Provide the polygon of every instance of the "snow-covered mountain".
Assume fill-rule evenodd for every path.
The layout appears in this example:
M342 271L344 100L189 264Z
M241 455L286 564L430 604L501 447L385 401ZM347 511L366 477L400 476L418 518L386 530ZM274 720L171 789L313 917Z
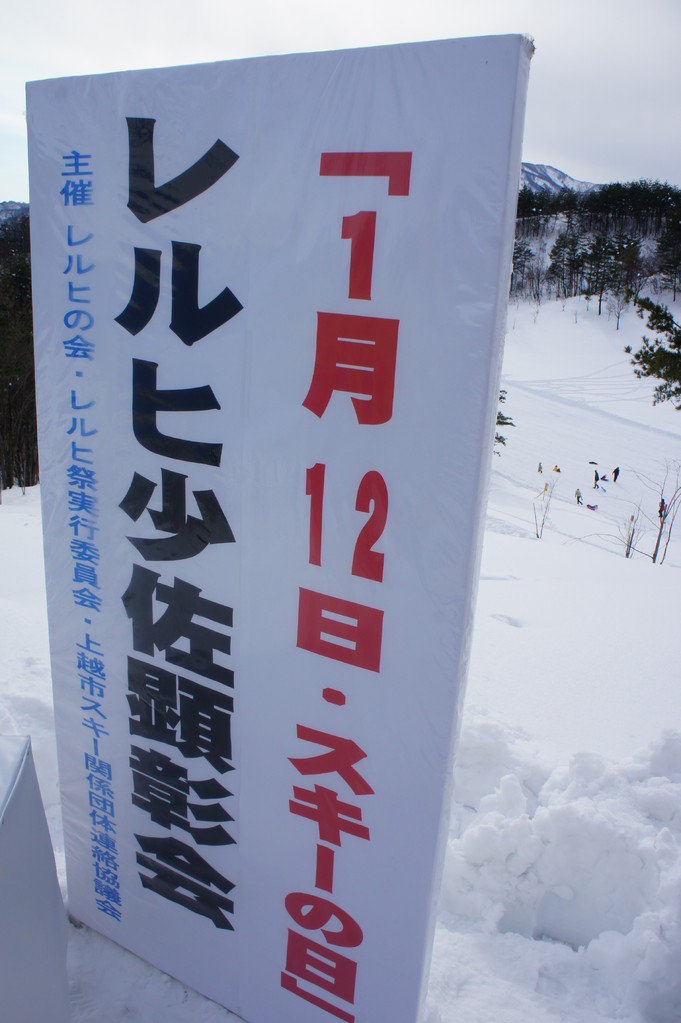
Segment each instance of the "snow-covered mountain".
M550 165L538 164L523 162L521 172L521 187L527 187L533 192L542 191L556 193L566 188L581 193L587 192L600 187L600 185L575 179L564 172Z
M12 218L20 215L28 210L28 203L17 202L13 201L0 201L0 224Z

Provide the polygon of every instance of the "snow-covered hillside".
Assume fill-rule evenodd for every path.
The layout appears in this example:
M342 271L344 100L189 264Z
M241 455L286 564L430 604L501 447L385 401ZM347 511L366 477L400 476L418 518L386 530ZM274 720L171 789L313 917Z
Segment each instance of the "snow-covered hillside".
M500 456L494 458L469 681L455 776L455 791L425 1023L679 1023L681 1012L681 691L678 668L678 599L681 563L681 534L673 536L663 566L649 560L665 463L681 457L681 414L650 404L652 386L636 381L622 347L639 339L644 325L627 309L619 327L576 298L563 303L510 305L502 384L509 394L503 410L515 420ZM0 633L4 667L0 698L0 733L31 734L61 880L64 876L44 606L38 493L10 491L0 506L0 556L6 582L0 594ZM236 1018L92 932L71 927L69 960L73 1023L216 1023ZM633 559L625 559L621 533L639 504L645 528ZM541 540L535 536L535 516L544 517L546 483L555 484ZM608 479L593 488L594 468Z
M601 186L575 179L564 172L550 165L523 162L521 169L521 187L527 187L534 192L543 191L555 193L567 188L579 193L590 191Z
M0 224L1 224L28 211L28 205L29 204L11 201L2 201L0 204Z

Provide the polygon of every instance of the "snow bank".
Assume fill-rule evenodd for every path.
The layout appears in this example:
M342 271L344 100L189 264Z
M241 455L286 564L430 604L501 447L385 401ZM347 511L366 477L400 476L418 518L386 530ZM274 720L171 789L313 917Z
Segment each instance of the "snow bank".
M639 501L654 523L656 495L649 493L638 474L657 475L667 459L679 458L679 417L671 408L652 408L649 394L633 381L623 346L641 335L642 325L629 312L619 332L577 300L532 311L527 305L511 311L502 383L509 392L505 409L516 420L501 457L495 460L478 602L467 706L456 764L454 798L426 1023L550 1021L585 1023L615 1019L638 1023L679 1023L681 1009L681 735L667 726L681 721L681 688L678 684L678 540L664 569L640 555L626 561L617 528ZM573 491L579 485L589 502L594 461L609 475L615 464L627 465L617 485L610 484L596 495L597 514L576 506ZM546 475L557 482L543 540L535 538L533 511Z
M640 1011L646 1020L670 1023L681 1018L681 979L677 967L681 957L681 733L669 731L644 751L617 766L593 754L575 754L566 767L543 769L532 755L510 744L507 732L484 717L468 718L461 739L451 831L443 883L441 919L453 931L472 932L489 938L506 933L543 944L542 967L535 984L536 991L548 995L588 988L573 1009L593 1008L595 994L604 1014L617 1019ZM480 797L481 767L488 777L496 765L498 778L493 790Z

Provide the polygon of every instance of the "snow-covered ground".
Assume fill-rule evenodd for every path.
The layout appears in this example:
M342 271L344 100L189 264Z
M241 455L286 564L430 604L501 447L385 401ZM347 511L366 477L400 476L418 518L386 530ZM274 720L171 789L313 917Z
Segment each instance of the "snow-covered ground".
M622 536L631 515L641 505L641 552L652 551L664 463L681 457L681 412L651 405L651 386L636 381L622 347L639 342L644 325L628 310L619 327L577 298L566 303L510 306L503 380L508 396L504 410L517 424L504 430L508 444L494 460L468 689L455 776L455 791L425 1023L594 1023L608 1019L633 1023L679 1023L681 1010L681 673L678 667L678 596L681 579L681 521L662 565L653 565L644 552L625 560ZM64 870L50 686L38 493L10 491L0 506L0 558L6 583L0 590L0 644L4 655L0 691L0 734L30 734L61 882ZM235 1017L87 929L71 927L69 957L73 1023L222 1023ZM541 541L535 536L535 511L540 523L547 503L540 495L546 482L555 483ZM594 463L607 481L594 490ZM576 505L575 488L596 511Z

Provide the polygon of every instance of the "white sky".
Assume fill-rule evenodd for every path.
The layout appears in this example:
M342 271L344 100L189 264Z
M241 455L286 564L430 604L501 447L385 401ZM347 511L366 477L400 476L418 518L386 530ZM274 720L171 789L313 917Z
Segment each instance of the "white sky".
M651 178L681 185L681 0L442 0L240 0L117 0L107 3L60 5L51 0L25 0L4 9L0 56L0 200L28 200L24 85L29 80L319 49L329 49L471 35L523 32L533 36L537 48L531 68L523 159L554 165L576 178L597 182Z

